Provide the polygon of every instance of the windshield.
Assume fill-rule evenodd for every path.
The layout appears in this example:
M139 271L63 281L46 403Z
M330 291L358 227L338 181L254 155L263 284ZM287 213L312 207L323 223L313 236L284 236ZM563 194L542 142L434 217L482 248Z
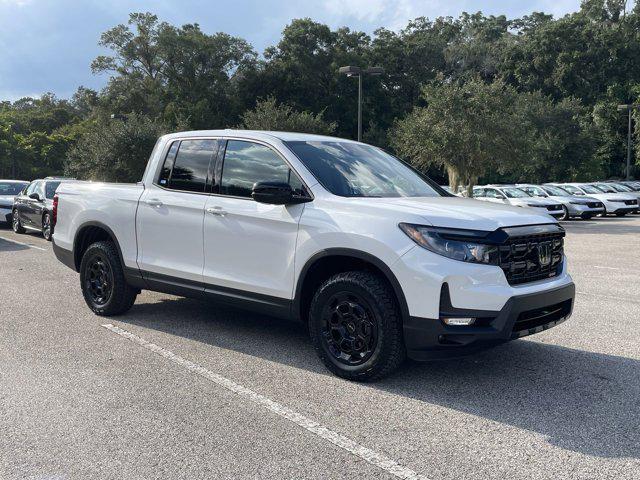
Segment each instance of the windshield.
M322 185L333 194L346 197L434 197L447 195L444 191L396 158L375 147L355 143L335 141L293 141L285 143L289 147Z
M45 188L45 195L47 199L53 199L56 190L58 186L59 186L61 182L57 181L59 182L47 182Z
M534 186L530 186L526 188L531 191L526 193L528 193L536 196L547 197L547 192L545 192L545 190L540 187Z
M584 191L583 193L581 190L574 186L570 185L562 185L562 187L561 188L565 190L571 194L576 195L584 195Z
M1 182L0 183L0 195L10 195L17 196L20 192L27 184L27 183Z
M562 188L554 186L544 186L542 187L549 195L556 196L570 196L570 193Z
M602 192L609 193L617 193L617 191L613 188L607 185L601 184L593 186L596 188Z
M581 188L585 192L589 194L599 194L603 193L603 190L601 190L591 185L581 185L580 189Z
M607 185L619 192L628 192L633 191L632 189L624 185L618 184L609 184Z
M517 188L504 188L501 190L507 197L512 198L526 198L531 196L524 191Z

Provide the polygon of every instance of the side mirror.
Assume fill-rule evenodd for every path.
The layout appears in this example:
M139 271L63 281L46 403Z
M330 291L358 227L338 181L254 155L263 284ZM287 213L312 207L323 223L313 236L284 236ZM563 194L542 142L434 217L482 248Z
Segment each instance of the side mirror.
M252 192L252 198L256 201L261 203L277 205L283 205L301 203L308 200L306 198L294 196L294 191L288 183L280 182L258 182L253 185Z
M29 198L32 199L39 201L41 200L39 194L34 192L29 195Z

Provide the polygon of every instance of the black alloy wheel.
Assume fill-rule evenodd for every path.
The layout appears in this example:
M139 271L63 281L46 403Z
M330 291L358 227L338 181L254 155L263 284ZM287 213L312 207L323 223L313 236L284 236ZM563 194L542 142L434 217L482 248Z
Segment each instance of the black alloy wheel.
M323 321L323 343L336 360L346 365L353 366L361 365L370 358L376 346L378 334L378 326L370 307L364 299L353 293L346 291L335 293L324 306L322 315Z
M368 271L349 271L336 274L326 279L316 290L309 309L309 333L316 352L327 368L336 375L350 380L361 381L369 381L378 379L387 375L399 367L406 357L401 314L395 293L385 278L376 273Z
M88 292L92 302L97 306L104 306L112 296L114 279L112 270L107 260L100 255L96 255L86 264L85 287L85 291Z
M110 241L99 241L89 246L83 255L80 267L80 283L85 301L94 313L103 316L110 316L122 314L129 310L135 302L139 290L129 285L126 281L119 253L114 243Z

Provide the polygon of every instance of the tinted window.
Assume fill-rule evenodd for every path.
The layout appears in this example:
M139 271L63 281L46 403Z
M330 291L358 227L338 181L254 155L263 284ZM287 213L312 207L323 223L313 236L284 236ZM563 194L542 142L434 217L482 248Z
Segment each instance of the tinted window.
M281 157L270 148L259 144L243 141L230 140L227 145L224 159L220 190L222 194L245 197L251 197L253 185L257 182L265 182L270 181L288 183L297 195L305 195L302 183Z
M57 182L46 182L45 187L45 195L47 199L53 199L55 192L57 188L60 184L62 182L55 181Z
M447 194L438 187L430 185L425 179L398 159L375 147L356 143L335 141L294 141L286 143L325 188L335 195L350 197L435 197Z
M35 192L39 182L32 182L28 187L26 190L25 195L29 196L30 195Z
M181 142L177 141L172 143L167 154L158 182L159 185L164 186L168 186L170 176L173 165L175 158L180 143Z
M479 189L474 189L473 192L473 197L480 198L486 197L485 190L481 188Z
M599 184L594 186L599 189L603 192L608 193L615 193L617 192L616 189L615 189L608 185L603 184Z
M524 191L520 189L516 188L505 188L501 190L507 197L512 198L525 198L530 197L530 195Z
M584 195L584 194L581 190L574 186L570 185L564 185L560 188L562 188L568 192L575 195Z
M496 190L494 189L487 189L485 190L486 194L486 197L489 198L495 198L502 199L504 198L502 194Z
M603 193L603 190L601 190L591 185L581 185L581 189L588 194L599 194Z
M565 190L559 187L553 186L545 186L541 187L550 195L557 196L569 196L569 193Z
M217 140L183 140L180 144L170 176L168 187L172 189L197 192L204 192L206 184L209 165L217 146Z
M0 195L18 195L22 190L25 186L24 184L9 182L0 182Z
M546 192L541 188L536 186L521 188L523 190L527 193L532 196L537 196L546 197L548 196Z

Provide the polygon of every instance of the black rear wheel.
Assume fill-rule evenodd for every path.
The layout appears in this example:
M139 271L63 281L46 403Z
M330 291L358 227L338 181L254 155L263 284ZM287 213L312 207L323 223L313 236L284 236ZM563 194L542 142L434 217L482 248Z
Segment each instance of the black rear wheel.
M17 209L14 209L12 215L12 228L15 233L21 234L25 233L25 230L22 226L19 217Z
M134 288L127 284L117 250L113 242L107 241L99 241L89 246L82 258L80 272L81 287L85 301L94 313L103 316L119 315L129 310L135 301L138 291Z
M354 271L336 274L328 279L316 291L310 307L310 335L317 353L327 368L337 375L347 379L361 381L374 380L389 374L402 363L406 355L403 338L401 318L395 295L384 279L374 273L363 271Z

